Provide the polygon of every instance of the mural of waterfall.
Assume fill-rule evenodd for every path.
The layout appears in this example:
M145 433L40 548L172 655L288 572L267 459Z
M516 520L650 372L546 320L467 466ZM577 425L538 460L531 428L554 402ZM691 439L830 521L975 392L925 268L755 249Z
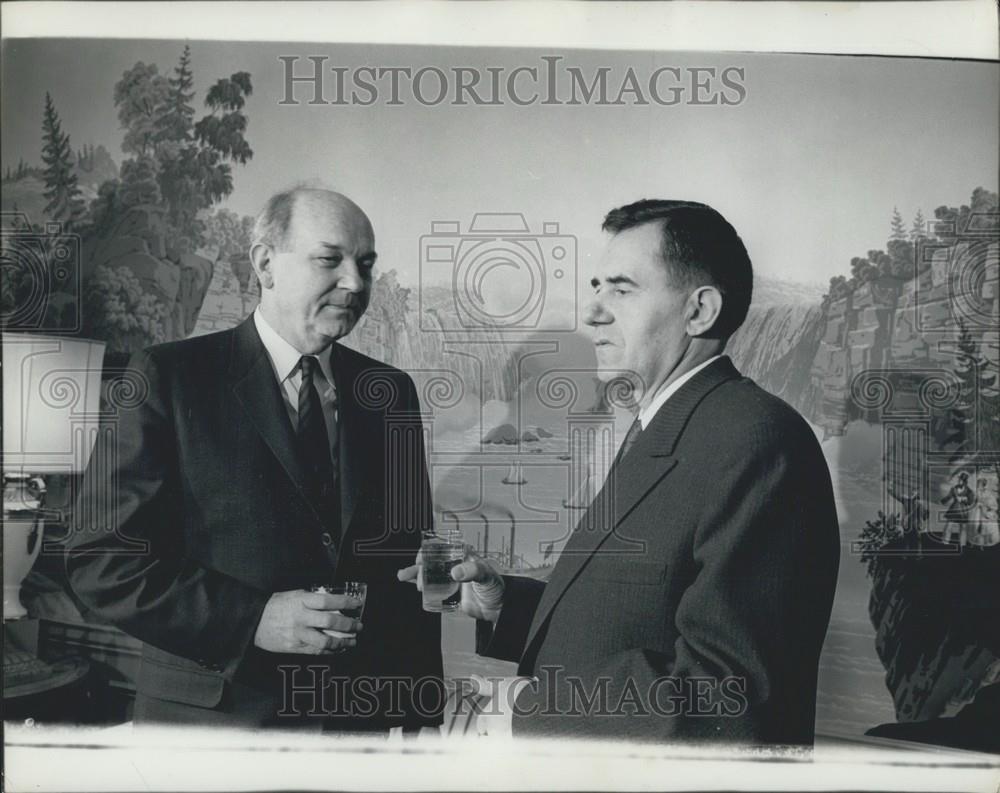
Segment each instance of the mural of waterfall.
M381 275L374 288L371 305L346 344L372 357L408 371L418 382L436 373L447 372L454 376L468 394L487 400L509 400L517 390L516 371L510 355L510 346L501 329L492 332L487 328L477 333L475 342L454 343L463 336L455 311L455 301L448 289L425 290L421 298L427 308L424 317L418 316L415 295L399 284L394 270Z
M752 306L745 322L729 342L727 350L739 370L770 392L784 399L809 418L815 420L815 400L810 375L823 328L823 313L818 300L814 303L762 306Z

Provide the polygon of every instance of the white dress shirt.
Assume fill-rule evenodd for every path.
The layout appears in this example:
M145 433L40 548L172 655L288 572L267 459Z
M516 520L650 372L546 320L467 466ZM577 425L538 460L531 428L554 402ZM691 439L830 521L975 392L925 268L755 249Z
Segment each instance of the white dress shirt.
M276 332L263 316L259 307L254 311L254 322L275 374L293 430L298 427L298 394L303 379L299 363L303 354ZM311 356L319 363L319 370L315 372L313 378L319 395L331 450L331 459L335 465L338 459L335 446L337 414L337 402L330 356L331 347Z
M657 393L647 407L640 411L638 416L642 429L646 429L664 403L682 386L696 374L722 356L715 355L698 365L664 387Z

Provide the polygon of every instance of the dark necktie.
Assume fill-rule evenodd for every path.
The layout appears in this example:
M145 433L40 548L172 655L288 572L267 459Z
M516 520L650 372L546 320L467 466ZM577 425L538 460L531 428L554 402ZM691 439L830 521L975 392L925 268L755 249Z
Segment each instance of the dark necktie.
M629 429L621 446L618 451L615 461L615 466L620 465L638 438L642 430L642 426L638 417L636 417Z
M304 355L300 360L301 382L298 393L298 407L297 442L308 480L307 487L323 511L325 519L334 527L338 523L336 511L336 475L330 452L331 442L314 376L318 365L317 358Z

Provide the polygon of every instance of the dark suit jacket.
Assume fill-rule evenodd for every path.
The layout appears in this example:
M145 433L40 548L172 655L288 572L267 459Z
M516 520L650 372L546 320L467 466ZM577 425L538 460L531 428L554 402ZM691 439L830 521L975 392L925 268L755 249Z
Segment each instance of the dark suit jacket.
M424 692L422 709L413 706L404 683L361 694L353 715L341 697L292 692L292 686L323 691L325 677L355 680L362 676L441 680L440 617L423 612L416 589L396 581L396 570L416 555L422 529L431 527L432 516L418 399L411 379L401 372L335 343L333 366L338 396L340 516L322 515L305 489L291 425L268 357L251 318L232 330L153 347L132 359L147 391L137 408L118 411L113 443L98 443L90 463L78 507L79 528L69 542L66 559L69 582L84 607L145 642L137 686L136 721L192 721L263 726L294 724L294 712L313 712L309 724L322 723L322 711L334 713L337 725L351 729L439 723L433 692ZM343 580L365 580L369 589L358 647L338 655L271 654L254 647L253 639L264 605L272 593ZM330 543L339 521L341 541ZM280 672L281 664L302 668Z
M538 676L540 682L518 696L514 733L657 740L725 741L774 744L809 744L813 742L817 668L835 589L840 541L829 472L812 430L793 409L740 375L727 357L703 369L671 396L610 476L564 549L547 585L527 578L507 578L504 606L496 626L477 624L479 652L519 662L519 673Z

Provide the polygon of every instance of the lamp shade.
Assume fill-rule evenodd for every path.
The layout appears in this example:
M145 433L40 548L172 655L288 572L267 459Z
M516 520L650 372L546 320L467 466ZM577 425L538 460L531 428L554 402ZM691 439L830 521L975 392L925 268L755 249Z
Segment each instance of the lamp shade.
M83 471L91 453L99 424L102 366L106 343L99 341L5 332L2 337L3 409L3 473L62 474Z

